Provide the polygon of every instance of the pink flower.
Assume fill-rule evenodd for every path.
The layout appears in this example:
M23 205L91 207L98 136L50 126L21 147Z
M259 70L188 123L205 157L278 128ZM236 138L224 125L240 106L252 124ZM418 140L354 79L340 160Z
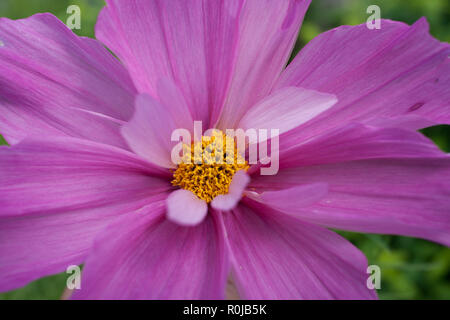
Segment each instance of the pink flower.
M450 46L431 38L424 18L411 26L383 19L380 30L369 30L366 25L338 27L313 39L285 70L285 66L310 1L185 1L116 1L110 0L99 16L95 40L77 37L52 15L42 13L20 21L0 19L0 131L12 147L0 147L0 291L11 290L43 276L64 271L70 265L84 264L81 290L75 290L74 298L151 299L191 298L224 299L226 281L230 273L242 298L365 299L376 298L376 292L367 288L366 258L356 247L326 227L363 232L395 234L418 237L450 245L450 158L415 130L435 124L450 123ZM192 127L193 120L201 120L206 128L280 128L280 169L277 175L260 176L258 164L233 176L229 191L209 203L190 191L171 184L176 168L170 158L172 130ZM103 48L101 42L114 52L120 61Z

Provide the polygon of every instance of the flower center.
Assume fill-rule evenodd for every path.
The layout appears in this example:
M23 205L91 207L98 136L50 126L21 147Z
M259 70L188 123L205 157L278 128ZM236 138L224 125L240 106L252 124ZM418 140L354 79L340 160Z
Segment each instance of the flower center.
M173 174L172 185L191 191L199 198L204 200L208 203L212 201L216 196L228 193L230 184L235 173L240 170L247 170L249 165L237 150L235 139L227 136L218 130L214 130L212 136L202 136L201 142L195 142L190 145L183 144L183 154L181 162Z

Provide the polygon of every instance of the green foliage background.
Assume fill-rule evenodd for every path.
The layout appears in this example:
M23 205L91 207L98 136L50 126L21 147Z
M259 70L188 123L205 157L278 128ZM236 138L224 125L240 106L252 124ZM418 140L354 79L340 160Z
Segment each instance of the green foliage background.
M381 288L379 295L381 299L450 299L450 249L431 242L404 237L380 235L372 235L344 232L340 232L366 254L370 264L380 265L382 273ZM422 16L427 16L431 33L440 40L450 42L450 1L444 0L313 0L302 27L294 53L298 52L302 46L323 31L345 24L357 24L364 23L368 16L365 9L372 4L380 5L382 18L398 20L411 24ZM94 28L97 14L104 4L102 0L0 0L0 16L15 19L23 18L38 12L51 12L65 22L68 16L66 10L69 5L75 4L80 6L82 14L82 29L75 31L78 35L94 37ZM0 294L0 299L59 299L64 288L67 275L63 273L41 279L15 291ZM448 126L439 126L422 130L446 152L450 151L450 131ZM5 144L4 140L0 137L0 144Z

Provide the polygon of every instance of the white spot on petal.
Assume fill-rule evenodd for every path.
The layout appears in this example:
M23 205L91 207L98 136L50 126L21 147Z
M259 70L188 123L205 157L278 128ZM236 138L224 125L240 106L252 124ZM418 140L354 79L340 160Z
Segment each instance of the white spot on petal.
M0 40L0 47L1 47L5 46L4 42Z

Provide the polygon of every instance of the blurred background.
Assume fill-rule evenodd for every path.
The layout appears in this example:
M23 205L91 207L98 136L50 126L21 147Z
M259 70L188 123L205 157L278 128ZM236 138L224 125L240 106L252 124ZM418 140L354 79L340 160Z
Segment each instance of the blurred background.
M380 265L381 271L381 288L378 292L381 299L450 299L450 249L440 245L422 240L403 237L339 232L350 240L366 254L370 264ZM293 55L299 51L305 44L321 32L342 25L352 25L365 23L369 15L365 12L368 6L374 4L380 6L382 18L397 20L411 24L424 15L429 21L431 34L442 41L450 42L450 0L314 0L305 18ZM78 35L94 37L94 28L97 15L104 4L103 0L0 0L0 16L15 19L24 18L39 12L51 12L66 23L68 17L67 6L75 4L81 8L81 30L74 30ZM63 273L38 280L21 289L1 294L0 299L59 299L64 289L68 275ZM450 126L438 126L423 130L424 134L431 138L443 151L450 152ZM5 144L4 140L0 137L0 144Z

